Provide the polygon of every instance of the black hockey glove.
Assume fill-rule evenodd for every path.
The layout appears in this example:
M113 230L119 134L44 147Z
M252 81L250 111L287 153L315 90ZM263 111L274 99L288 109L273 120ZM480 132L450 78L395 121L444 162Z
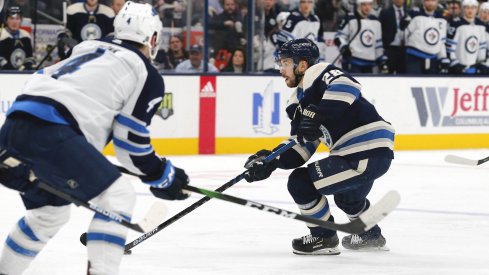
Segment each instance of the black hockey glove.
M463 74L466 68L466 66L459 63L456 64L452 66L451 66L449 70L451 74Z
M307 141L314 141L318 139L323 136L323 132L320 129L321 124L325 119L323 115L319 114L319 108L315 105L311 104L305 109L304 109L301 117L297 131L297 139L299 143L303 144Z
M169 160L166 160L161 172L161 176L153 180L146 177L141 177L144 183L151 185L150 190L153 194L156 197L167 200L183 200L189 197L189 194L182 191L182 188L189 183L189 178L183 169L173 166Z
M447 58L443 58L439 60L439 73L442 74L448 74L450 65L450 60Z
M251 182L263 180L269 177L273 171L277 169L279 163L278 159L274 159L269 162L264 161L265 158L272 153L272 151L263 149L259 151L255 154L249 157L244 166L248 170L244 175L246 182Z
M340 54L341 52L342 57L347 58L352 56L352 54L349 46L347 45L343 46L340 50Z

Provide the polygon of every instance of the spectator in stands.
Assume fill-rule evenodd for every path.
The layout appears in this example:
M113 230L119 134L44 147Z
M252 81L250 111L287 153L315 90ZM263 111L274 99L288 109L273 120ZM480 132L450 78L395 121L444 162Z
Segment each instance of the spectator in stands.
M238 48L233 52L231 59L226 66L221 72L246 73L246 55L244 49Z
M246 41L243 27L244 26L241 14L236 4L236 0L224 0L224 11L210 20L209 25L210 30L214 31L214 34L211 36L212 46L217 53L221 48L231 52L239 46L245 45L247 41Z
M11 70L21 70L28 69L26 70L34 69L35 62L33 56L32 43L30 34L27 31L20 29L22 18L22 13L19 6L11 6L6 10L5 21L5 27L1 29L0 36L0 69Z
M444 17L447 21L456 19L460 18L462 12L461 9L461 4L460 0L450 0L447 4L447 8L444 13Z
M388 59L387 63L388 65L389 73L394 74L403 74L405 71L405 58L404 35L403 31L400 30L400 24L403 18L408 13L404 6L405 0L393 0L391 5L380 13L379 19L382 26L382 39L384 48Z
M485 2L480 5L479 10L478 18L487 26L489 25L489 2Z
M202 60L203 60L202 46L195 44L193 45L192 45L189 51L189 59L184 61L177 65L175 71L179 73L202 73L204 68ZM214 73L218 72L217 68L212 64L208 62L208 72L214 72Z
M170 66L171 66L171 69L176 69L177 65L186 60L189 59L189 54L185 49L183 46L183 40L181 36L179 35L173 35L170 37L169 44L170 42L168 54Z
M401 23L401 28L404 32L406 47L406 74L425 74L448 73L450 61L447 57L445 44L447 29L447 21L443 18L442 14L437 11L437 0L423 0L423 8L415 8L411 9Z
M341 1L337 0L317 0L315 7L315 13L320 19L323 25L323 30L327 32L332 32L337 30L337 25L338 17L337 13L340 6Z
M124 0L112 0L111 7L115 14L116 15L118 14L121 8L122 8L126 1Z
M187 4L185 0L164 0L162 5L159 6L159 12L162 19L163 26L172 28L177 27L181 27L185 25L185 12Z
M99 39L114 31L113 24L114 17L115 15L113 10L108 6L98 3L98 0L87 0L83 3L76 3L67 7L67 28L73 33L73 38L79 42L86 40Z

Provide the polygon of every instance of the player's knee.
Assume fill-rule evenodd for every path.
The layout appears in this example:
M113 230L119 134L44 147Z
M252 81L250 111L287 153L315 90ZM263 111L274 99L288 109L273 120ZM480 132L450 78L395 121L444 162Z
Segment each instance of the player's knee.
M360 199L350 200L346 197L341 195L335 195L334 197L335 203L342 211L349 215L355 215L361 213L365 209L367 201L365 198Z
M54 206L46 206L39 208L27 211L25 219L26 222L30 227L37 238L42 241L47 241L51 238L58 232L61 227L69 221L70 217L70 205L56 207Z
M289 193L294 197L304 192L304 187L307 183L311 181L308 174L307 168L302 167L296 169L290 174L287 185Z
M109 209L113 209L124 214L131 214L136 202L136 197L134 189L130 182L127 178L123 177L119 177L112 185L99 196L98 202L101 207Z

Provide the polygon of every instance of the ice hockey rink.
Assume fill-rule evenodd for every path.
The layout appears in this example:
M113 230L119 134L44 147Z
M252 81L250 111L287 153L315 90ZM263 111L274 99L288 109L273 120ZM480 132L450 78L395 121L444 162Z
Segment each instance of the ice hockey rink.
M213 199L134 248L132 255L124 256L120 275L193 274L348 274L489 274L489 164L472 167L444 163L444 156L450 153L477 159L489 156L489 150L462 150L457 151L404 151L398 152L389 172L375 183L369 198L374 203L389 190L397 190L401 195L401 202L397 209L380 223L390 251L386 252L358 252L342 249L339 256L297 256L292 253L291 239L309 234L304 223L238 205ZM79 236L88 226L92 213L85 209L72 206L72 219L42 251L25 274L33 275L44 274L57 275L86 274L86 251L79 241ZM185 168L191 178L191 185L214 190L242 172L246 155L229 155L201 156L176 156L171 158L175 165ZM293 211L299 212L287 191L286 182L290 171L278 170L267 180L255 183L239 182L229 189L225 193ZM0 238L4 240L11 227L23 214L23 207L19 198L13 191L0 187L0 206L3 212L0 216ZM155 200L145 186L135 178L131 178L138 193L134 221L138 220ZM169 212L167 219L203 196L195 194L186 201L166 202ZM330 198L331 210L337 222L347 222L346 216L334 205L334 201ZM131 231L127 241L132 241L141 234ZM323 153L314 155L314 159L327 156ZM346 234L339 232L340 239Z

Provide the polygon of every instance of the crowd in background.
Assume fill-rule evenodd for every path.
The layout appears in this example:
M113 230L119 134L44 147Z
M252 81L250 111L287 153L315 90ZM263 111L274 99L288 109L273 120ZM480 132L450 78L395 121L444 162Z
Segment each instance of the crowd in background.
M322 54L321 59L340 65L345 69L354 73L427 74L447 73L456 74L488 74L487 45L489 14L489 4L472 0L349 0L256 0L250 8L247 0L209 0L208 15L208 25L204 26L204 0L139 0L153 5L160 17L167 35L154 62L155 67L162 72L194 73L203 71L204 54L203 47L207 42L209 53L208 72L244 73L253 71L266 72L276 72L273 57L277 48L286 41L295 38L308 38L316 42ZM22 26L31 24L33 20L39 24L53 24L53 20L65 25L66 29L59 31L54 62L65 58L73 46L82 41L110 36L113 31L112 21L126 0L91 0L67 1L66 21L63 21L63 7L59 0L11 0L6 2L0 18L4 24L0 28L0 69L27 70L43 68L44 60L34 60L32 33ZM336 56L325 56L326 48L325 32L337 33L328 41L333 41L339 52ZM204 42L203 27L208 29L208 40Z

